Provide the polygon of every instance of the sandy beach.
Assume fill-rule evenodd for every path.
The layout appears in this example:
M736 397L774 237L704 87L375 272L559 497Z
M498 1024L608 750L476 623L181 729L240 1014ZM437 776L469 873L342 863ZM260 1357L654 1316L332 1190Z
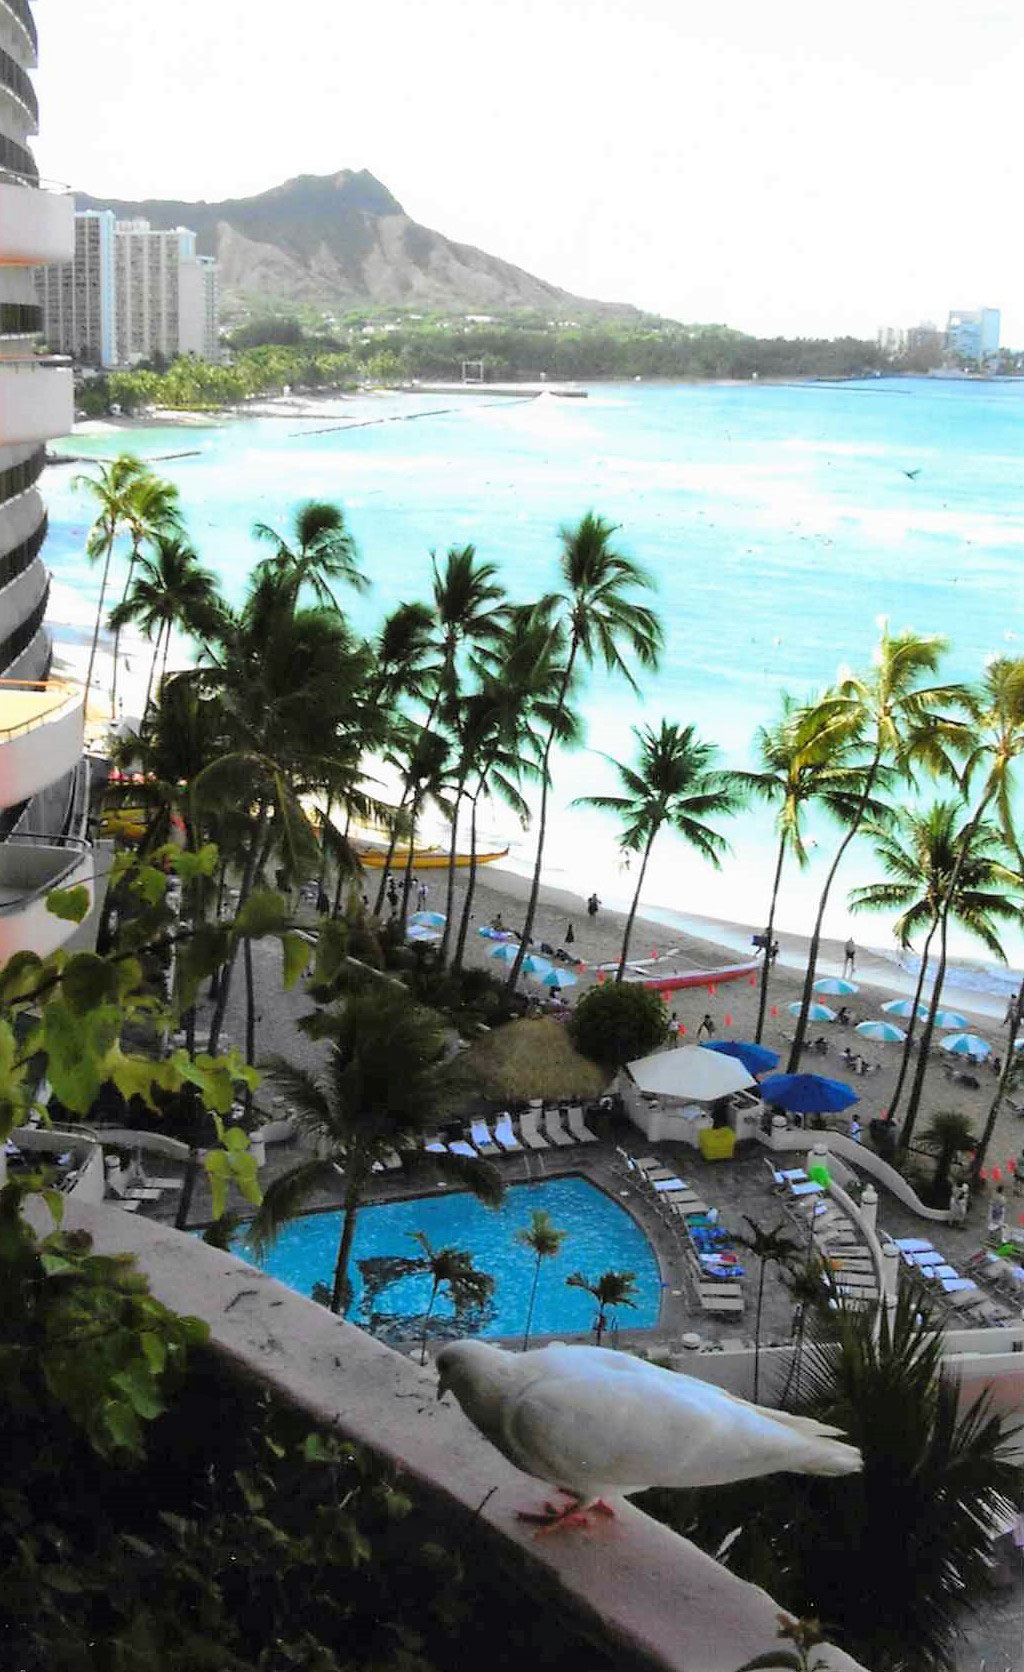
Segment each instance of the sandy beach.
M811 1024L808 1037L827 1039L828 1053L805 1052L802 1068L853 1083L861 1099L855 1113L863 1127L887 1110L898 1072L901 1047L866 1040L855 1032L855 1022L883 1017L880 1004L909 990L910 981L879 954L858 949L856 976L859 994L846 1000L825 1000L833 1009L845 1001L852 1020L846 1027L833 1023ZM544 886L541 891L533 938L562 948L569 921L576 937L569 951L584 961L578 987L566 992L570 1003L596 980L596 967L619 958L625 916L602 908L594 920L587 916L585 895ZM637 917L630 952L640 960L659 954L652 974L702 970L738 963L755 952L739 925L730 925L727 941L714 938L711 922L707 937L673 931L649 917ZM691 1043L704 1014L712 1016L718 1038L753 1039L758 1005L758 975L716 986L713 993L705 986L671 992L668 1004ZM475 932L499 913L509 926L521 925L529 892L529 881L494 864L482 869L475 893L473 930L467 943L471 962L485 967L492 943ZM962 1110L980 1137L996 1086L996 1076L984 1065L961 1064L980 1082L977 1091L946 1080L943 1061L932 1059L916 1130L921 1135L939 1110ZM771 976L769 1010L762 1042L780 1052L782 1069L795 1022L785 1007L800 998L807 938L790 934ZM1024 1149L1024 1121L1003 1106L990 1150L989 1163L1000 1166ZM1000 1018L977 1008L984 995L970 994L975 1007L956 1005L968 1019L971 1030L987 1040L1001 1058L1006 1037ZM837 975L842 971L843 949L839 942L823 941L818 975ZM423 873L430 889L428 909L444 910L445 872ZM877 1072L852 1077L840 1058L845 1046L879 1068ZM465 884L458 872L456 918L460 914ZM368 874L371 905L379 873ZM945 995L952 1006L952 983Z

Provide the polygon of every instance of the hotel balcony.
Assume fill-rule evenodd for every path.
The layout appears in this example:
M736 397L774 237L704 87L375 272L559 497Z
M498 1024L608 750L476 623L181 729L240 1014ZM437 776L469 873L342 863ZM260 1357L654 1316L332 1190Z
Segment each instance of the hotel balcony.
M30 266L72 261L74 253L74 200L70 194L39 189L27 184L5 182L0 177L0 265Z
M91 905L95 899L93 850L88 843L70 838L16 836L0 845L0 962L6 962L16 951L27 950L45 958L69 942L79 931L80 925L58 917L48 910L46 900L50 891L85 885L89 891Z
M73 423L73 377L70 362L39 359L0 360L0 446L42 441L69 433Z
M31 799L41 790L59 781L73 770L82 756L84 719L83 687L55 680L36 683L0 679L0 808L12 807Z
M35 23L27 0L0 0L0 39L10 43L10 49L20 62L31 68L36 67L38 52L38 37Z

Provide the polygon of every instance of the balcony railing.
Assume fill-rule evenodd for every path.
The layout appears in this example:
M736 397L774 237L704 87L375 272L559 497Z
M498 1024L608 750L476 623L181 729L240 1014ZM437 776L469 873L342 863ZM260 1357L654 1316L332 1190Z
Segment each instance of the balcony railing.
M20 463L0 472L0 506L30 489L35 484L45 467L46 461L45 448L40 447L34 450L31 455Z
M46 897L53 890L83 884L93 891L93 851L86 841L44 836L19 836L0 844L0 960L5 960L18 950L34 951L40 957L49 956L77 933L78 925L59 918L47 910Z
M80 686L59 680L29 681L0 679L0 748L12 739L53 721L59 716L82 706L83 692Z
M38 102L35 90L29 77L25 71L7 52L0 48L0 85L4 86L22 106L31 119L34 125L38 125L39 111Z
M36 26L27 0L0 0L0 5L10 13L22 27L29 38L34 52L38 52L38 36Z
M12 177L12 183L36 186L39 182L38 168L30 150L4 135L0 134L0 178L8 176Z
M41 333L43 324L43 310L39 305L5 302L0 304L0 335L32 335Z

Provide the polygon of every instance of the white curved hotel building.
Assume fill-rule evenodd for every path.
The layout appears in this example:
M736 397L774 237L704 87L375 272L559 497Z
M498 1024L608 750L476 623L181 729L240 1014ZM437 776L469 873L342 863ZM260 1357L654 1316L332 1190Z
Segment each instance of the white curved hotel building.
M45 895L52 888L92 882L92 853L86 838L88 779L82 755L84 713L81 686L50 679L51 648L44 622L50 578L42 557L47 515L39 489L47 439L68 433L74 420L71 366L38 356L35 341L41 325L32 270L43 263L70 260L74 245L74 203L69 193L42 188L29 142L38 129L38 106L30 73L37 63L36 27L28 0L0 0L0 960L22 947L46 954L68 939L74 927L46 912Z

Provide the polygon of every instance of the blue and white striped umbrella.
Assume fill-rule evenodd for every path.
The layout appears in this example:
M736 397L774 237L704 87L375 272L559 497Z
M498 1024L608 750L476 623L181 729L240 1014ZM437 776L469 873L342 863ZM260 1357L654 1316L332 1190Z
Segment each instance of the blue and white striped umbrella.
M891 1022L878 1020L869 1020L856 1025L855 1031L866 1038L883 1043L904 1043L907 1036L904 1031Z
M487 954L488 958L510 965L514 963L519 951L519 942L503 942L494 946Z
M552 971L553 967L549 961L535 955L529 954L524 959L522 967L523 973L535 979L542 980Z
M406 935L407 941L415 943L427 943L436 944L440 939L440 931L436 929L420 924L412 923L407 930Z
M944 1029L966 1029L968 1025L967 1019L955 1011L949 1010L939 1010L936 1014L935 1022L938 1027Z
M914 1014L914 1004L912 1000L904 999L887 1001L881 1005L881 1009L888 1014L910 1019ZM917 1005L917 1015L919 1020L926 1020L928 1013L928 1007L924 1005Z
M818 1022L833 1022L836 1018L836 1012L827 1006L819 1003L812 1003L808 1010L808 1020ZM802 1006L798 1000L786 1006L790 1015L799 1016L801 1012Z
M569 971L555 967L551 967L546 975L540 978L542 986L552 989L568 988L577 984L577 977Z
M958 1033L944 1038L940 1042L940 1048L951 1054L968 1057L980 1061L991 1054L991 1046L980 1037L967 1033Z
M411 915L409 920L411 924L421 927L442 929L446 922L446 916L441 913L430 911L419 911Z
M813 985L813 991L818 994L841 996L849 996L856 995L859 991L859 985L842 977L827 977L816 980Z

